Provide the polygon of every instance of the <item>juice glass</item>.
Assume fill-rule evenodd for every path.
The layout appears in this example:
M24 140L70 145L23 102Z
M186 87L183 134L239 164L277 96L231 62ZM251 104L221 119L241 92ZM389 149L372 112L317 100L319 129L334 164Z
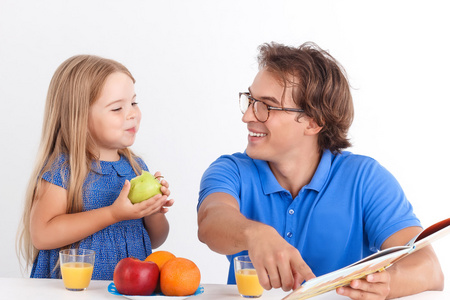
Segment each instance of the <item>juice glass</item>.
M234 258L235 275L238 291L241 296L247 298L256 298L261 297L263 292L263 288L260 284L255 270L248 255L244 255L242 256L238 256Z
M95 251L91 250L81 249L64 249L66 250L61 250L59 254L60 258L60 267L63 281L65 288L71 291L81 291L86 289L89 285L92 276L95 257Z

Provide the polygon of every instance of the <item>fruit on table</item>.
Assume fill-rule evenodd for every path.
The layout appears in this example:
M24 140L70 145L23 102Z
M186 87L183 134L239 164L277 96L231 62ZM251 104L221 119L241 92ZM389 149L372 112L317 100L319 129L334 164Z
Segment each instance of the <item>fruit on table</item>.
M118 292L124 295L151 295L156 288L159 277L159 269L156 263L149 261L142 261L135 258L130 257L120 260L116 266L113 275L114 284Z
M188 259L180 257L176 257L166 262L163 266L160 273L160 285L162 293L167 296L186 296L194 294L200 285L201 276L199 268L197 267L195 263Z
M150 173L144 170L141 175L134 177L130 182L131 185L128 197L132 203L138 203L148 199L158 194L162 194L160 190L161 184L157 178L156 178Z
M151 261L157 264L159 268L160 272L165 263L171 259L176 257L175 255L168 251L160 250L158 251L153 252L144 260L147 261ZM158 280L157 287L156 286L155 292L160 293L161 291L160 284L160 280Z
M150 254L145 260L146 261L151 261L155 262L158 266L160 271L165 263L171 259L176 257L175 255L168 251L160 250L161 251L156 251Z

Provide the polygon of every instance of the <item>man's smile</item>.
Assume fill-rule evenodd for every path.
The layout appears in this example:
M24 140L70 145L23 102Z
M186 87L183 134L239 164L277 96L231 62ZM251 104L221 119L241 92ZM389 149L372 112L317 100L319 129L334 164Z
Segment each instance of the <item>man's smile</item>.
M263 137L268 135L264 133L258 133L250 131L249 130L249 135L253 137Z

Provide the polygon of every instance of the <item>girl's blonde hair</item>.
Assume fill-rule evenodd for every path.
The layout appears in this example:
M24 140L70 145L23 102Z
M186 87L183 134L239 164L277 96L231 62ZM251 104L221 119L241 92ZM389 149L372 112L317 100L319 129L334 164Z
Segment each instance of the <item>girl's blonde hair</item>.
M39 192L43 174L51 169L55 162L57 162L61 155L66 155L70 176L66 184L68 196L67 203L67 213L81 212L83 208L83 184L91 168L92 163L99 161L95 149L95 142L88 130L88 122L89 108L99 97L107 77L112 73L119 72L126 74L135 82L134 78L126 67L116 61L90 55L77 55L68 59L59 66L51 80L47 96L43 123L41 140L35 166L31 176L26 194L25 205L16 245L19 261L22 257L26 263L26 269L32 264L39 251L32 243L30 233L30 213L36 197ZM123 155L128 159L136 174L140 174L142 169L136 160L136 156L129 148L119 150L119 154Z

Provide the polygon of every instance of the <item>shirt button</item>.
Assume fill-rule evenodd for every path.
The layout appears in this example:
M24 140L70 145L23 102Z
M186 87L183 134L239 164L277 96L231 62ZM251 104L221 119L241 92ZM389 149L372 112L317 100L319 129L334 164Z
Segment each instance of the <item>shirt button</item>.
M287 212L291 215L295 214L294 213L294 210L292 209L291 209Z
M289 232L286 234L288 238L291 238L293 235L293 233L291 232Z

